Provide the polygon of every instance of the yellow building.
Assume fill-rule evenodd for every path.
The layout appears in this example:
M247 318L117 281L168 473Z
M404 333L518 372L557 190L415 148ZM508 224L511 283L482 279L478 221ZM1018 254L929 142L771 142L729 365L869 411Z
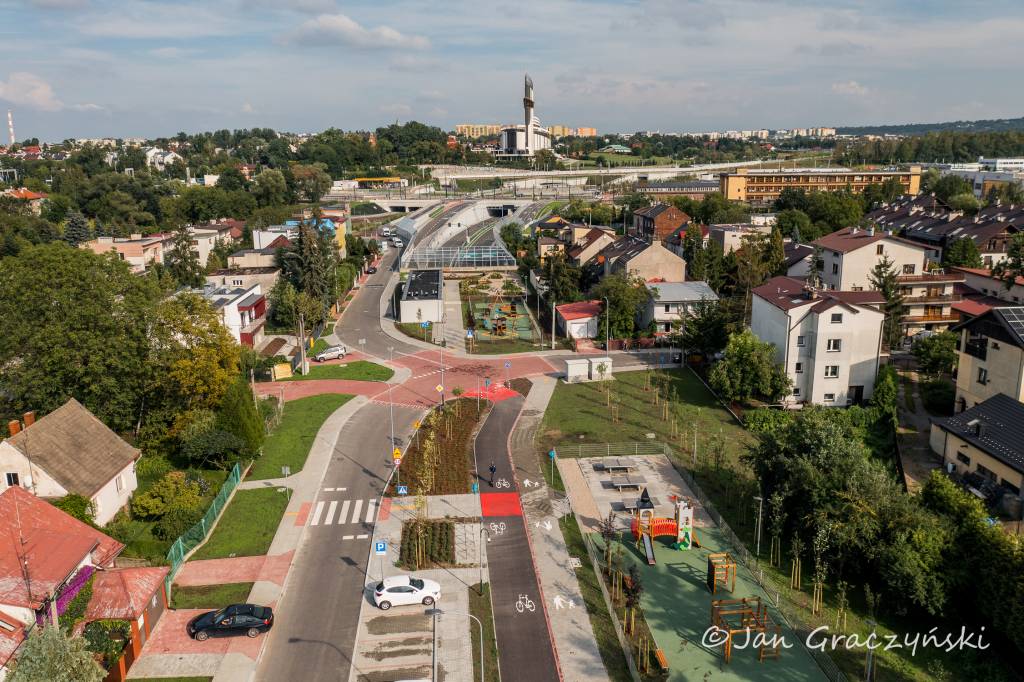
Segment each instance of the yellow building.
M456 125L456 134L465 136L471 138L476 138L491 135L500 135L501 125L464 125Z
M589 137L597 135L595 128L589 127L581 127L576 129L576 135L580 137Z
M556 137L560 137L574 135L575 133L574 129L563 126L550 126L548 130L553 138Z
M904 187L904 193L917 194L920 188L921 166L911 166L909 171L833 171L808 169L754 170L742 168L720 174L719 189L728 199L762 205L773 202L785 188L798 188L806 190L833 191L845 188L849 184L857 194L863 191L870 184L880 184L896 176Z

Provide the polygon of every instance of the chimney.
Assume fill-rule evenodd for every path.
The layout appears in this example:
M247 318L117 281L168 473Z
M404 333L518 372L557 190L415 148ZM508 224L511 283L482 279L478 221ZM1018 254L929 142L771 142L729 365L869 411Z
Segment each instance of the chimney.
M980 438L985 437L987 432L987 428L986 424L982 423L978 423L975 427L975 433L976 437Z
M9 422L8 427L9 425L10 434L12 437L18 434L21 430L21 425L18 420L14 420Z
M24 426L26 429L32 425L33 425L35 420L34 415L34 411L31 411L24 414Z
M858 233L858 229L855 225L854 227L851 227L851 229L850 234L853 235Z
M129 237L133 240L141 240L142 238L142 234L140 233L132 233Z
M867 236L870 237L874 236L874 227L867 227L866 232Z

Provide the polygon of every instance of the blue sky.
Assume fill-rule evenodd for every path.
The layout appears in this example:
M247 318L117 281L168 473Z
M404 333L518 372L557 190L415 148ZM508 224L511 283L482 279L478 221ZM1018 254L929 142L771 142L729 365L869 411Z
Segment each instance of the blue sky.
M855 0L843 4L777 0L642 0L637 2L476 0L345 2L330 0L208 0L201 2L122 0L0 0L0 111L12 109L16 137L58 141L68 137L146 137L258 126L293 132L363 129L412 119L451 130L459 123L508 123L521 121L522 75L527 67L536 85L537 114L543 125L593 126L600 132L697 132L707 130L882 124L1023 116L1024 94L1016 85L1024 58L1024 4L999 1L974 3Z

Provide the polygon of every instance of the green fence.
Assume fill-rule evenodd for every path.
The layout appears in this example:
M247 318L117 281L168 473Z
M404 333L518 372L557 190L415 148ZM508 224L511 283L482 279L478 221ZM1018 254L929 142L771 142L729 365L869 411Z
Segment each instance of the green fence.
M171 596L171 585L187 554L205 540L215 522L226 505L232 492L241 480L242 473L240 463L236 463L210 507L200 522L176 540L172 546L167 556L171 564L171 570L165 581L168 602Z

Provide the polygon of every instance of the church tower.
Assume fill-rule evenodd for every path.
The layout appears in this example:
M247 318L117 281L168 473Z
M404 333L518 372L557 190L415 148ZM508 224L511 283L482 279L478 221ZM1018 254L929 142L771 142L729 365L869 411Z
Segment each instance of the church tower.
M524 99L525 123L526 147L531 158L535 152L534 131L534 91L533 82L530 78L527 71L525 77L525 94Z

